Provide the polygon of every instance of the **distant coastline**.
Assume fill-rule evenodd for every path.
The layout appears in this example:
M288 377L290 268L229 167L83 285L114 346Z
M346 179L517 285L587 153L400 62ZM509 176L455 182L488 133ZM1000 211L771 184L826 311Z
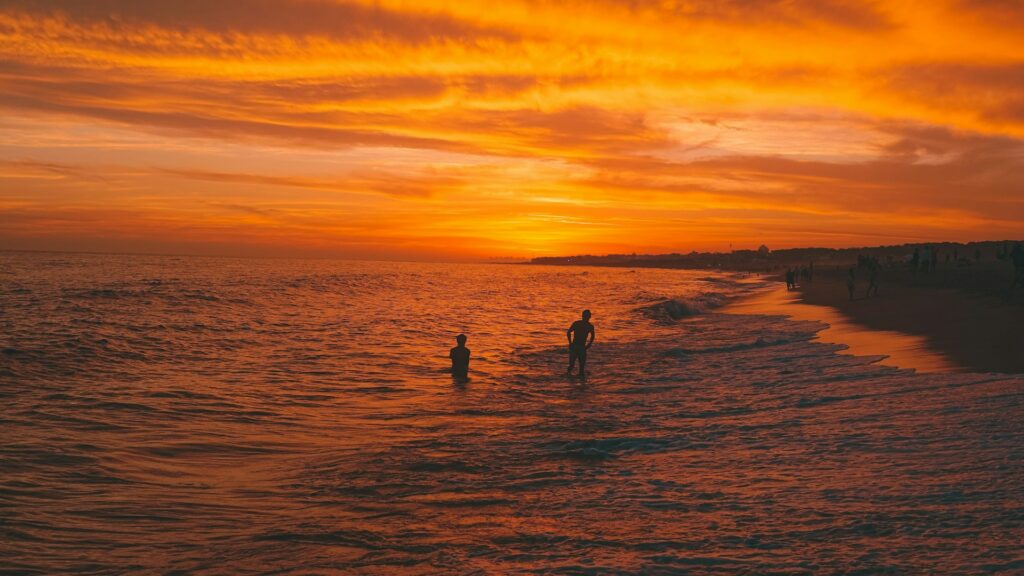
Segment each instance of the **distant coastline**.
M981 262L1003 261L1013 244L1024 240L997 240L965 243L947 242L927 242L837 249L814 247L772 250L765 245L756 250L744 249L727 252L700 252L657 254L622 254L537 257L525 263L529 265L572 266L594 266L640 268L697 269L713 269L769 273L780 271L788 267L805 265L828 266L848 265L862 255L875 256L891 268L907 260L915 249L929 248L938 252L940 264L969 265Z

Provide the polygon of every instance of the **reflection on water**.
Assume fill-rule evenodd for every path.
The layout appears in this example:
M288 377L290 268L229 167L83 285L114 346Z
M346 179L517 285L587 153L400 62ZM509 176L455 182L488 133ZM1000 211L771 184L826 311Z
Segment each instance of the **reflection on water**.
M924 372L936 373L962 371L963 369L952 362L945 356L931 349L924 338L894 331L872 330L856 324L834 308L808 304L801 302L798 293L776 288L763 291L752 297L743 299L730 305L725 311L741 314L783 314L795 320L806 321L819 321L829 325L817 335L822 342L841 344L848 346L847 353L862 356L884 357L881 362L887 365Z
M816 339L822 323L754 314L719 313L716 307L751 288L728 277L691 272L149 257L0 254L0 425L5 435L0 447L0 565L15 572L156 573L665 573L966 573L1020 569L1024 462L1022 378L978 374L918 374L886 366ZM565 330L585 306L593 310L598 339L589 355L587 383L565 377ZM460 386L444 372L455 333L469 334L472 381Z

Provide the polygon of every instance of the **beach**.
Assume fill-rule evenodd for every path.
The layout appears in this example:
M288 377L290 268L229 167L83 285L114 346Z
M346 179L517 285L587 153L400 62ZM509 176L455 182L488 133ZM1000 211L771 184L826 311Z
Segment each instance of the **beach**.
M964 371L1024 373L1024 288L1019 288L1016 296L1008 299L1006 292L1010 277L1008 264L993 263L975 271L942 266L929 274L914 275L907 269L883 270L880 275L879 297L866 298L867 272L860 271L854 301L849 299L845 280L846 268L818 269L811 282L802 282L796 292L801 302L835 309L851 321L868 329L898 332L923 338L928 348L942 354Z
M779 285L733 303L724 308L725 312L743 314L782 315L794 321L822 323L823 327L816 335L817 341L839 345L845 348L841 353L866 358L874 358L883 365L912 370L919 373L945 373L967 371L964 367L956 363L947 355L930 343L925 337L895 330L872 328L860 323L827 303L811 304L804 300L800 291L789 290Z

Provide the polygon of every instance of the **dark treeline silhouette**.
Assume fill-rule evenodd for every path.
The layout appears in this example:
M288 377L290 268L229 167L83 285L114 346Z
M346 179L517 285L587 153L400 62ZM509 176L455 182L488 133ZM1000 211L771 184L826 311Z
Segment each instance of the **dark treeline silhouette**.
M1024 248L1018 248L1023 241L1002 240L967 243L938 242L838 249L822 248L794 248L771 251L765 245L757 250L736 250L728 253L698 252L650 255L634 254L588 255L535 258L529 262L534 265L574 265L643 268L702 269L752 272L777 275L792 291L810 283L811 279L819 275L825 280L837 281L845 285L852 300L863 296L872 298L885 292L881 284L910 283L915 285L954 288L1000 296L1015 301L1024 300Z
M584 255L533 258L529 263L536 265L570 265L699 269L719 269L764 272L781 272L788 268L803 266L810 262L817 264L847 264L855 262L859 256L874 256L884 268L887 264L904 263L909 264L916 250L918 254L918 265L922 266L926 247L929 268L943 264L967 264L986 261L1010 261L1014 244L1024 240L1001 240L968 243L938 242L836 249L811 247L770 250L765 246L755 250L736 250L729 252L699 252L660 254L630 254Z

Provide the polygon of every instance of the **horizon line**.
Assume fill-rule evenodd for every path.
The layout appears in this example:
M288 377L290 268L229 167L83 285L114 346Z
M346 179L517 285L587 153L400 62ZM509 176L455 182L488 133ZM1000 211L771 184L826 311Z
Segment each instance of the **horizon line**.
M618 256L624 257L687 256L693 254L716 255L727 255L739 252L757 252L759 248L742 248L725 251L705 251L691 250L686 252L580 254L537 256L526 256L459 259L367 258L361 258L353 256L331 256L251 254L244 255L224 253L210 254L179 252L68 250L40 249L0 248L0 253L57 254L67 254L109 256L144 256L278 260L333 260L363 262L426 263L453 264L506 264L529 263L540 258L561 259L586 257L599 258ZM1024 239L996 239L964 242L950 240L925 242L907 242L900 244L888 244L856 246L838 248L819 246L810 246L770 249L768 253L802 250L815 250L840 251L950 244L965 246L976 244L1024 243Z

